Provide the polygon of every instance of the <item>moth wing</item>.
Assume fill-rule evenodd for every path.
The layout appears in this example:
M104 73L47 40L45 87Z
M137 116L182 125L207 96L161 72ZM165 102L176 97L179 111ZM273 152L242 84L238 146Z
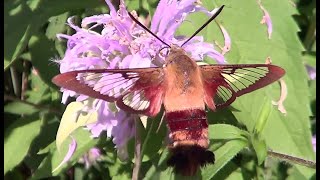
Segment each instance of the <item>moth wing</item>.
M217 108L221 108L225 107L229 105L238 97L244 94L248 93L266 86L278 80L285 74L285 70L280 67L274 65L268 64L239 64L237 65L204 65L200 66L202 74L204 84L205 94L205 102L210 109L214 110Z
M75 93L86 95L90 97L104 100L110 102L116 102L118 107L128 112L140 114L144 114L148 116L155 116L160 111L162 103L163 93L163 86L164 74L162 68L139 68L137 69L105 69L83 70L67 72L56 76L52 79L53 83L63 88L77 92Z

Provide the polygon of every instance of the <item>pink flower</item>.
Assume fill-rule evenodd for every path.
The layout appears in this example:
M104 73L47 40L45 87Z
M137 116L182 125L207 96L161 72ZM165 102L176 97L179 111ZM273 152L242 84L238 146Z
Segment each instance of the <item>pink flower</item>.
M268 11L262 6L261 1L262 0L258 0L258 3L261 10L263 11L264 15L260 23L262 24L266 24L267 27L268 39L271 39L272 29L273 31L272 21Z
M93 147L95 148L91 148L82 158L81 160L80 158L80 162L83 162L85 164L85 168L88 169L100 159L101 155L101 150L99 148Z

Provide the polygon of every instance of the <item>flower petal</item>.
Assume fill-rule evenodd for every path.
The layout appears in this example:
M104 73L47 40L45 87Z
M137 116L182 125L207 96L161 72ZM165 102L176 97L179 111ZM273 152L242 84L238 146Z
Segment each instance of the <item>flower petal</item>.
M266 24L267 26L268 38L271 39L272 29L273 29L272 24L271 18L267 10L262 6L261 1L262 0L259 0L257 1L259 6L262 11L263 11L264 15L260 23L262 24Z
M52 173L59 169L60 167L70 160L75 151L77 147L77 145L76 140L72 137L71 136L72 140L70 144L69 143L69 148L67 153L62 162L54 169L53 169Z

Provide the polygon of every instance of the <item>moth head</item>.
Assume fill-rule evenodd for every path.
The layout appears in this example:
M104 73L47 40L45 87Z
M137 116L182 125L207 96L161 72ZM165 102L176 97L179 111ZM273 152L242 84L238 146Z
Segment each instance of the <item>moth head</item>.
M187 55L186 51L182 48L179 46L175 44L172 44L170 49L169 50L168 57L167 55L166 62L167 64L176 63L174 62L179 60L179 58L178 57L183 55Z

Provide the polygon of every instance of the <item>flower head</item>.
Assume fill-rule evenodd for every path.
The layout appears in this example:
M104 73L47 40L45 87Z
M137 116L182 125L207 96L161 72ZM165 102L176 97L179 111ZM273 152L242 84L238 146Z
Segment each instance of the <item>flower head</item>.
M305 66L309 76L311 80L315 80L316 78L316 68L311 66L307 64Z
M92 148L85 154L84 155L80 160L81 163L82 161L85 165L85 168L88 169L100 159L101 155L101 150L99 148L93 147L95 148Z
M129 16L123 0L120 1L119 9L117 12L110 0L105 0L110 10L110 14L97 15L84 18L81 23L81 27L76 26L72 21L72 17L68 19L68 25L76 31L74 35L59 34L58 38L67 39L67 49L64 57L60 62L60 73L76 70L99 69L134 68L149 67L154 67L164 64L165 60L165 56L158 52L165 46L158 40L144 29L135 23ZM215 10L209 11L197 4L195 0L186 0L182 1L172 0L160 0L151 23L151 31L168 44L175 44L180 45L188 38L184 37L175 37L175 32L184 20L188 14L200 11L212 16ZM133 116L125 112L118 108L112 103L101 100L96 100L94 105L87 108L90 110L98 112L98 119L97 123L86 126L91 132L93 137L97 137L105 130L108 137L113 137L113 141L118 149L126 149L126 144L128 140L134 136ZM205 55L214 59L219 63L225 63L224 56L213 48L212 44L204 42L202 37L196 35L193 40L187 43L184 48L191 56L195 60L202 60ZM90 97L65 89L61 89L63 93L62 102L65 103L67 98L71 96L77 97L77 101L82 101ZM121 90L121 85L113 82L102 88L114 88L115 92ZM105 80L102 76L100 80ZM136 16L135 12L131 13Z

